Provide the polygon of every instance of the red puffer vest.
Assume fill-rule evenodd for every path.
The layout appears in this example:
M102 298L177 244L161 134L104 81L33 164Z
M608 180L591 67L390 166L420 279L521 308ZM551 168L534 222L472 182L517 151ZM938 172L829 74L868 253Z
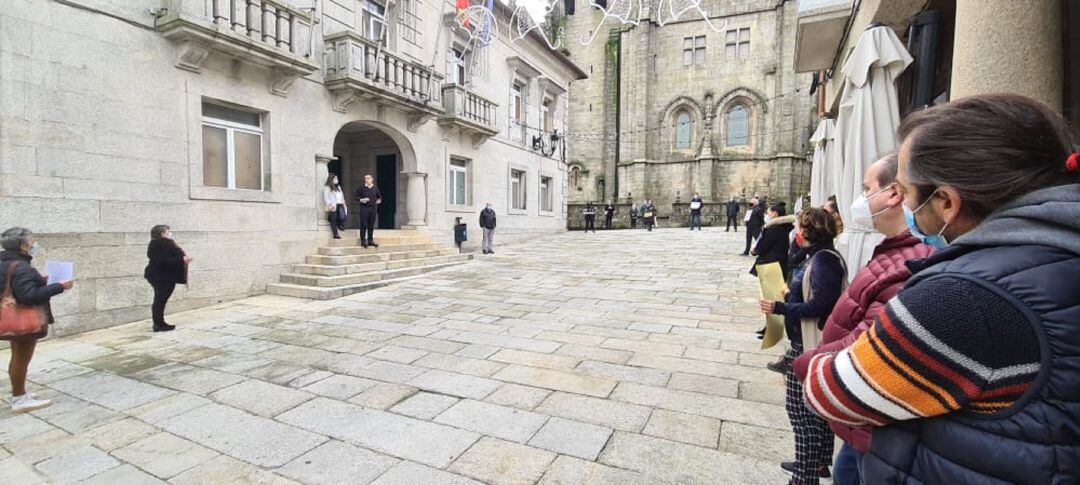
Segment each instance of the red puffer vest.
M888 301L900 291L911 274L905 264L906 260L927 258L933 249L921 243L906 230L896 236L886 239L875 248L872 257L865 267L859 270L846 292L840 296L824 327L821 344L817 348L808 350L794 361L794 370L800 382L805 379L810 359L818 353L838 352L852 345L859 336L874 324L874 320ZM835 434L860 452L869 450L870 430L849 427L841 424L830 423L830 427Z

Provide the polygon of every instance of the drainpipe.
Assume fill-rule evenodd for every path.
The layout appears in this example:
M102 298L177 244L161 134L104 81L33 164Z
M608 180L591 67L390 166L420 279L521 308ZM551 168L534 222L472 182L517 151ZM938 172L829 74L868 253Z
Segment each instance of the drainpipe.
M615 110L615 139L613 181L613 199L617 200L619 192L619 167L621 151L621 38L623 31L620 30L615 37Z

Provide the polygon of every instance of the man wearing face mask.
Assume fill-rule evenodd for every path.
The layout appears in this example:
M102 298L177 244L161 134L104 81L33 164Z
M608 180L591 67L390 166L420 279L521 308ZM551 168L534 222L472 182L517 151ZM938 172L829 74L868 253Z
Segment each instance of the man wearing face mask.
M877 484L914 483L1076 483L1080 462L1080 277L1080 157L1066 121L1048 105L1015 94L989 94L960 99L913 113L901 123L898 182L911 234L940 249L923 262L909 264L914 275L878 316L872 328L837 354L821 353L811 359L805 384L805 401L819 415L831 421L873 428L869 450L863 460L863 482Z
M483 230L482 248L483 254L493 254L493 237L497 223L496 214L491 203L487 203L485 207L481 212L479 218L479 225Z
M899 292L911 274L905 265L906 261L927 258L932 248L923 244L908 231L901 206L903 199L896 186L898 161L896 153L890 153L870 166L864 175L862 195L852 203L851 212L854 220L858 225L874 229L887 237L874 250L871 260L857 272L850 286L843 292L829 316L824 327L821 342L816 348L807 350L793 362L795 375L801 382L805 379L810 358L820 353L840 351L848 347L863 333L873 325L875 317L889 300ZM870 433L867 429L847 426L833 421L829 428L845 442L834 461L833 472L835 485L856 485L861 483L858 470L862 457L869 447Z

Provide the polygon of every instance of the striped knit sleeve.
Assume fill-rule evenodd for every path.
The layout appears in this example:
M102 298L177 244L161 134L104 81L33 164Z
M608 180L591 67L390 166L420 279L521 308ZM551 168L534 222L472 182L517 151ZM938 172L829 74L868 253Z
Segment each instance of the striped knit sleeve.
M1014 305L1000 295L968 280L947 276L937 276L923 281L890 300L869 331L860 336L852 346L838 353L817 355L811 360L804 387L808 405L823 418L853 426L880 426L896 421L932 417L964 409L980 413L990 413L1007 408L1025 392L1039 371L1039 345L1033 326Z

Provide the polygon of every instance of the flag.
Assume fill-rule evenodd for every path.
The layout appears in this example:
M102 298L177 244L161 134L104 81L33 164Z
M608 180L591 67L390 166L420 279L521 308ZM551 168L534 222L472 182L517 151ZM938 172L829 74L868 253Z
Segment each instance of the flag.
M494 7L493 0L486 0L485 7L491 15L486 17L484 20L484 26L480 38L481 46L487 46L491 44L492 40L491 24L494 17Z
M470 27L470 24L467 10L469 6L469 0L456 0L456 18L460 24L467 28Z

